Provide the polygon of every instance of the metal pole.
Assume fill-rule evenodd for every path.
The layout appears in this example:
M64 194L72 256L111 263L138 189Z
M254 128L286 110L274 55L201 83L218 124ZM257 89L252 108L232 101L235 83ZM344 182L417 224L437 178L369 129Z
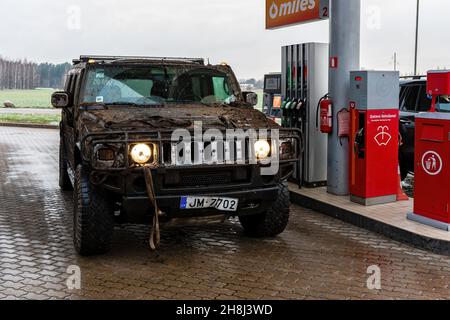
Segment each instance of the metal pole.
M417 0L416 20L416 24L415 43L415 58L414 67L414 75L417 75L418 69L417 71L418 61L418 43L419 25L420 7L420 0Z
M330 5L330 61L329 78L330 94L333 101L333 129L333 133L329 135L328 144L328 192L337 195L349 195L349 144L347 139L340 139L337 134L337 113L344 108L348 108L349 104L350 71L360 70L360 44L361 4L360 0L331 0Z
M395 51L394 56L394 71L397 71L397 54Z

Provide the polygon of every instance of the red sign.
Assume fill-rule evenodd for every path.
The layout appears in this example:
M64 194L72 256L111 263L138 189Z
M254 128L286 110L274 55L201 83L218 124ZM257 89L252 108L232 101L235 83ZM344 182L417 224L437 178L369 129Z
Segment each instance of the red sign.
M319 20L328 19L329 15L329 0L266 0L266 29L273 29L290 25L315 21Z
M338 57L331 57L330 60L330 68L335 69L339 68L338 67Z
M274 96L273 101L273 109L280 109L281 107L282 101L282 97L280 96Z

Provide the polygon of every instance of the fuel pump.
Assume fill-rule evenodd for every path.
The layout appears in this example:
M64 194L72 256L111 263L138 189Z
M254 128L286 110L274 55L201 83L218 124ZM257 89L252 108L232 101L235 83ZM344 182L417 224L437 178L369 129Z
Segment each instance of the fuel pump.
M328 60L329 52L327 44L317 43L307 43L282 47L282 95L284 99L282 104L283 126L297 128L301 131L303 156L294 176L300 184L309 187L326 186L327 170L327 137L320 132L320 128L316 123L316 114L318 102L328 90Z
M398 148L399 112L398 108L399 102L399 72L363 71L357 72L351 72L351 85L350 89L351 109L350 122L350 192L352 201L364 205L374 205L397 201L398 175ZM349 113L340 115L343 119ZM346 130L342 130L343 135Z

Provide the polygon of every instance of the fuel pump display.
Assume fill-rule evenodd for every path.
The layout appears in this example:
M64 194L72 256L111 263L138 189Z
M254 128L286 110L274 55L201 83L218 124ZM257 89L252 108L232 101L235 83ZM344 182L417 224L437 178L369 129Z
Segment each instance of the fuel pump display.
M265 75L264 80L264 90L263 111L268 117L281 124L282 114L282 108L281 85L281 73L273 73Z
M365 205L372 205L395 202L397 197L398 162L399 96L399 72L360 71L351 73L351 81L350 96L351 100L350 131L350 192L352 201Z

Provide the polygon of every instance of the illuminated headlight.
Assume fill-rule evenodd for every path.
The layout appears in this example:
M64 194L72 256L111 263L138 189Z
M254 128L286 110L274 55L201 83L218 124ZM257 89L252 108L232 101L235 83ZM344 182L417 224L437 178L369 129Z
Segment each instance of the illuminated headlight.
M264 140L257 140L254 146L255 148L255 154L257 158L257 159L262 160L267 159L269 156L271 151L271 147L268 141Z
M152 148L146 144L138 144L134 146L133 146L130 153L132 159L135 163L140 164L145 164L151 160L152 156Z

